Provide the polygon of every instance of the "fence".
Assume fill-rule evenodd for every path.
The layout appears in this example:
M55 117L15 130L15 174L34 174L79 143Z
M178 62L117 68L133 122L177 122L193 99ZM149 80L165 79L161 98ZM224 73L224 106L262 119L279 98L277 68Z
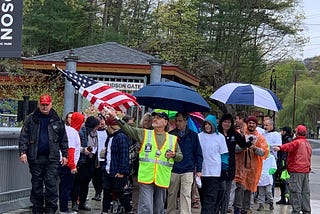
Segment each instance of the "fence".
M21 208L28 207L30 204L29 196L31 187L30 176L28 166L20 162L18 154L18 137L19 137L21 128L7 127L0 127L0 161L1 165L0 170L0 213L18 209Z
M16 120L17 122L17 115L13 114L4 114L0 113L0 127L14 127L15 125Z

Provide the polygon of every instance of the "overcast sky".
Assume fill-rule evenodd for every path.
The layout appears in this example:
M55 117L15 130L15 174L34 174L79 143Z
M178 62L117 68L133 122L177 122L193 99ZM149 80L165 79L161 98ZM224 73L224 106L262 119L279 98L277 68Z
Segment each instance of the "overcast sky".
M305 21L305 35L309 37L310 41L308 41L310 42L305 44L303 55L303 58L308 58L316 56L320 56L320 1L318 0L302 0L302 5L305 11L306 20Z

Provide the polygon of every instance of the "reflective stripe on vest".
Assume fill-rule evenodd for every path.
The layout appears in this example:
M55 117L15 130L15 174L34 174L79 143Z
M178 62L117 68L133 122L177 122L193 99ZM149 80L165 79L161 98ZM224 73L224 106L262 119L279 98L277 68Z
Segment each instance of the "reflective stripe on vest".
M139 164L138 181L141 183L149 184L153 183L158 186L163 187L168 187L170 183L171 172L174 162L173 158L167 159L165 156L167 150L174 151L177 141L177 137L173 135L166 133L165 141L162 148L158 148L158 145L156 141L155 134L154 130L145 130L144 143L143 141L139 156Z

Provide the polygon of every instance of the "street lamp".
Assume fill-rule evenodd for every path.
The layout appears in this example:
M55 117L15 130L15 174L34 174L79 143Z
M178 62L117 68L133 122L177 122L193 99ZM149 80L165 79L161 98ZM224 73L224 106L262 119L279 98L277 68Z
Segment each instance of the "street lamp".
M271 91L273 91L276 95L276 76L275 69L272 69L271 75L270 78L270 83L269 87ZM273 120L275 120L275 111L273 111L272 116ZM268 115L270 115L270 110L268 110Z

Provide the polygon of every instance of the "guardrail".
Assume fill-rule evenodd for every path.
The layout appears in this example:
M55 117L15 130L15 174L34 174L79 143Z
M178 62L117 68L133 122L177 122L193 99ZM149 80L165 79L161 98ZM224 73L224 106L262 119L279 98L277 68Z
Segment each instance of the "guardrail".
M30 175L28 166L20 162L18 154L18 139L20 134L21 128L9 127L0 127L0 213L6 212L18 209L27 207L31 205L29 198L31 187Z

